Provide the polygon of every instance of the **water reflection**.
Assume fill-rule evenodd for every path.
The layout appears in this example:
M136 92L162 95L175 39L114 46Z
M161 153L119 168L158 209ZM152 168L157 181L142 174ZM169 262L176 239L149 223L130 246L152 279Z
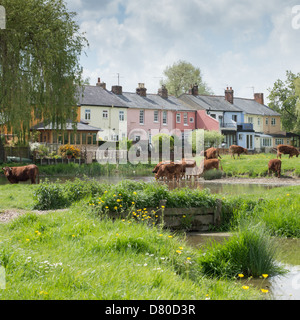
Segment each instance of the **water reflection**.
M183 180L178 183L176 182L170 182L168 185L170 190L177 188L187 187L193 189L198 189L202 190L206 188L210 189L210 192L214 194L229 194L229 195L254 193L259 191L263 192L266 190L277 187L273 185L249 184L235 184L212 182L201 180L196 181L194 180ZM113 175L109 176L101 176L91 177L87 179L94 179L102 183L114 184L119 182L125 179L129 180L149 182L154 182L155 180L153 176L138 176ZM52 176L46 177L40 176L40 182L44 182L46 179L51 182L57 182L64 183L67 181L71 181L75 180L76 176ZM9 183L4 176L0 176L0 185L7 184ZM20 182L20 184L30 184L30 180L25 182ZM157 182L161 184L164 182Z
M254 286L259 289L269 290L266 294L266 299L285 300L300 300L300 239L276 239L276 243L278 250L277 260L281 262L279 262L288 272L284 275L263 279L246 279L240 280L242 285ZM215 241L222 243L232 235L229 233L194 233L192 232L187 234L187 240L190 245L204 249L210 242Z

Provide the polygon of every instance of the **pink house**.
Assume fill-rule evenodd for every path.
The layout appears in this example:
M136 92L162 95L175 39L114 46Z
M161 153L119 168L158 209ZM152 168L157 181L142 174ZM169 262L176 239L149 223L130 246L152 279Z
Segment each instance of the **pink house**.
M135 93L123 92L117 96L124 101L128 107L127 112L127 128L128 138L134 141L141 140L147 140L151 143L151 138L158 133L170 133L177 134L178 136L183 134L185 130L194 130L196 121L196 111L186 106L178 99L172 96L168 96L168 91L164 87L158 90L158 94L146 94L147 89L140 83Z
M220 130L220 126L219 121L208 115L207 116L206 110L197 110L197 117L196 115L197 123L197 129L212 130L218 131Z

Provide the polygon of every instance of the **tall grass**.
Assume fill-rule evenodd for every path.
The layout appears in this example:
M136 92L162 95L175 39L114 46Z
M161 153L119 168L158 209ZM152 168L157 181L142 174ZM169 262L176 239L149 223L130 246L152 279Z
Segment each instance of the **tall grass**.
M258 277L263 274L267 274L271 276L284 273L284 270L277 265L275 261L276 248L270 236L261 224L250 224L248 220L245 225L240 225L239 231L230 238L225 244L213 243L202 256L199 260L203 273L212 277L221 277L233 278L241 274L248 277Z
M122 299L143 300L154 299L181 300L206 299L208 295L210 299L252 299L261 297L259 292L253 289L245 291L233 282L209 279L203 276L197 263L197 250L188 246L184 239L159 228L154 227L150 228L143 224L119 220L98 219L81 205L63 212L54 212L39 216L29 213L7 224L0 224L0 265L5 267L6 283L6 289L0 291L0 299L50 299L54 300L65 299L106 299L115 300Z

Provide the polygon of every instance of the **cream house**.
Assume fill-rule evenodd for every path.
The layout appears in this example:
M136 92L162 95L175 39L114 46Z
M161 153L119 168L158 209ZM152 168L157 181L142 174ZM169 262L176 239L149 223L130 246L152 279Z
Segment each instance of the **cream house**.
M121 99L118 99L114 93L108 91L100 85L94 86L84 86L83 94L80 100L78 115L81 121L84 121L91 126L101 128L101 131L98 132L98 141L119 141L126 137L127 137L127 107Z

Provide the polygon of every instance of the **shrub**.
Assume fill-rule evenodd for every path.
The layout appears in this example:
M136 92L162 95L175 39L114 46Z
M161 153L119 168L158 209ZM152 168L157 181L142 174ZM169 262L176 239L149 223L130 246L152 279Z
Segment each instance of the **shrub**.
M73 145L68 144L60 146L59 151L59 152L63 157L67 157L65 156L70 155L75 158L79 157L81 153L80 149L77 146Z
M241 224L241 227L238 233L234 235L224 244L214 242L201 257L199 261L201 265L203 273L209 276L230 278L235 277L239 274L249 277L258 277L263 274L267 274L271 276L284 273L284 270L276 264L275 259L276 248L270 236L264 227L259 224L250 226L249 221L245 225Z

